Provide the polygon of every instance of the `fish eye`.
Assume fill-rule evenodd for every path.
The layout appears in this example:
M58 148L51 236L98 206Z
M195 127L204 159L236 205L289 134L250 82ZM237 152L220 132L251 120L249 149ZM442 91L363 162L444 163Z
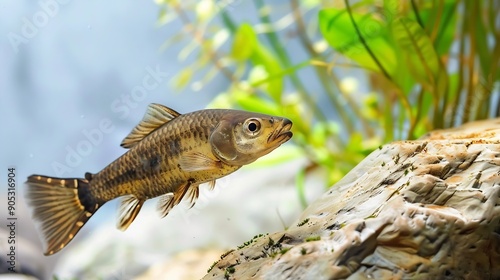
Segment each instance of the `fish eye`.
M246 133L251 135L255 135L260 131L261 125L260 121L256 119L248 119L244 124L244 128Z

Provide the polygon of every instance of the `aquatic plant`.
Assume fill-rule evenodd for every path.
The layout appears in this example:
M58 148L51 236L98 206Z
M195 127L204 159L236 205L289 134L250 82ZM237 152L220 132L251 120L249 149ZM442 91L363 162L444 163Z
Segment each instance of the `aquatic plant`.
M500 3L493 1L437 0L431 1L398 1L392 0L344 1L292 0L268 4L263 1L213 0L191 1L157 0L160 10L159 23L167 25L170 21L178 19L185 26L177 35L166 40L165 47L175 43L184 44L178 58L184 60L189 56L197 58L175 76L174 82L178 90L187 86L199 91L221 74L228 82L226 89L218 94L211 107L234 107L276 115L285 115L294 122L294 145L282 148L263 165L281 162L305 155L311 162L296 177L298 194L305 207L304 182L309 171L318 168L326 169L325 186L330 186L341 178L364 157L382 144L393 140L418 138L432 129L452 127L471 120L500 116L500 98L498 89L500 58L500 24L496 17L500 12Z

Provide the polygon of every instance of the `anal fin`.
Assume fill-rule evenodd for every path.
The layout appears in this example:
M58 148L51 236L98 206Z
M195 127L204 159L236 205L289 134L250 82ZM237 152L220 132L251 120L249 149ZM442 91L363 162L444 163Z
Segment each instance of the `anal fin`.
M199 186L197 185L193 185L189 188L188 193L188 197L190 205L189 208L192 208L194 205L196 201L199 196Z
M118 219L117 228L122 231L126 230L134 220L138 214L145 200L139 200L136 196L132 195L128 195L122 199L119 209L119 215Z
M174 194L172 193L168 193L161 196L160 197L158 201L157 208L157 209L160 213L160 215L162 218L166 216L173 207L173 200Z
M169 193L162 196L158 202L157 208L162 218L166 216L173 207L180 203L187 194L191 204L190 207L192 207L197 198L199 194L198 185L193 185L191 181L187 181L179 187L175 193Z
M213 180L208 182L209 190L214 190L216 184L216 180Z

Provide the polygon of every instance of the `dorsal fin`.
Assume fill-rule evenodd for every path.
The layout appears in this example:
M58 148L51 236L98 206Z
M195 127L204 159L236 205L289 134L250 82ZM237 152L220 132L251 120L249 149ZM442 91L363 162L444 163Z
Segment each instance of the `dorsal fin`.
M153 103L148 106L146 113L143 118L137 126L133 128L129 135L125 137L121 144L121 146L127 149L133 147L136 143L140 142L143 138L158 128L169 121L179 116L181 114L174 110L159 104Z

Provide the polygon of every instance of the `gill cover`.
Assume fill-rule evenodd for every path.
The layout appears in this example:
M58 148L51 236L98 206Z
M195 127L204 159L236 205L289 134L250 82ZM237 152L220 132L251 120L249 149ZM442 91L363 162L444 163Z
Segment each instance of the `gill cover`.
M271 116L252 114L242 114L237 116L232 116L231 119L222 119L211 135L210 140L214 154L218 159L227 164L235 166L241 166L253 162L261 156L266 154L278 146L273 143L269 143L268 138L276 132L276 122Z
M226 163L236 160L238 156L238 153L234 145L234 139L233 126L230 121L226 120L221 120L210 136L210 141L214 154L221 160Z

